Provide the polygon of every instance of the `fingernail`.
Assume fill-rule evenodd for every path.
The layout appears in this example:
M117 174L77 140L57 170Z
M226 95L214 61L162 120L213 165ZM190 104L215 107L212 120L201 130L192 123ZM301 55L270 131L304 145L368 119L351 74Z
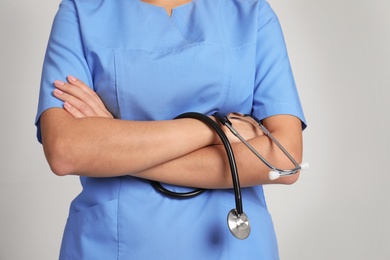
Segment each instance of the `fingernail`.
M74 77L70 75L68 77L69 80L74 82L78 80Z
M55 90L54 88L54 93L59 94L59 95L63 94L63 91L60 90L56 88Z
M54 85L59 86L63 86L64 84L65 83L59 80L55 80L54 83Z

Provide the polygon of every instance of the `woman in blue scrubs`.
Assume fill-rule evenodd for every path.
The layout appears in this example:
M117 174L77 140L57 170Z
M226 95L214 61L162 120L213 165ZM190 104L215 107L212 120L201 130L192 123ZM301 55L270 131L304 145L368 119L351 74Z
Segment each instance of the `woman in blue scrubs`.
M226 225L226 215L235 205L229 168L225 153L215 133L204 124L194 119L172 119L183 112L199 112L210 116L217 111L223 114L233 112L250 113L259 118L299 162L302 156L302 132L305 122L291 70L283 37L277 17L265 0L195 0L191 1L139 0L63 0L54 21L44 62L36 123L38 140L42 142L46 157L53 172L59 175L79 175L83 190L72 202L62 242L60 259L127 259L264 259L268 260L279 259L274 229L264 198L262 185L274 183L290 184L296 181L297 175L270 181L267 176L268 169L236 139L230 136L238 167L245 211L251 221L252 233L246 240L238 240L231 235ZM291 167L286 158L269 142L268 138L239 121L234 121L235 126L245 134L245 138L267 158L280 167ZM188 187L201 187L209 189L199 196L185 200L167 197L154 190L149 183L150 179L166 183L169 189L181 192Z

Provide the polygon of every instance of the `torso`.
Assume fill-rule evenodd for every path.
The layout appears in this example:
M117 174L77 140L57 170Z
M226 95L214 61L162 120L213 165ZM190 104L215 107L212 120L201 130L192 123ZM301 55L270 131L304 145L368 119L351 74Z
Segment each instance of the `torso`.
M253 104L254 83L256 75L255 66L257 31L257 0L176 0L168 4L167 0L127 0L107 1L101 0L99 6L89 1L76 1L86 59L93 78L94 88L115 117L127 120L156 120L171 119L182 113L191 111L211 114L217 111L224 113L236 111L250 114ZM227 213L235 207L233 190L212 190L188 200L171 199L155 191L147 181L131 177L106 178L82 178L83 192L73 201L62 246L62 259L113 259L112 255L118 255L118 259L231 259L236 258L278 260L277 244L271 218L268 213L261 186L242 189L244 209L251 221L252 233L246 241L239 241L230 234L226 221ZM171 190L182 192L187 190L181 187L169 186ZM79 254L84 256L71 258L72 254Z

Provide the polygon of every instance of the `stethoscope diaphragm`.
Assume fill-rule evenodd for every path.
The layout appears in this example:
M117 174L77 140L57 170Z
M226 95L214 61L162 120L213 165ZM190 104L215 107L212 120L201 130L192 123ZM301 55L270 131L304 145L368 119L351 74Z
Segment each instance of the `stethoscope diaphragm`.
M237 213L236 209L232 209L228 214L227 219L227 221L229 229L233 235L235 237L242 240L247 238L251 232L251 228L249 220L247 216L244 212L240 214Z

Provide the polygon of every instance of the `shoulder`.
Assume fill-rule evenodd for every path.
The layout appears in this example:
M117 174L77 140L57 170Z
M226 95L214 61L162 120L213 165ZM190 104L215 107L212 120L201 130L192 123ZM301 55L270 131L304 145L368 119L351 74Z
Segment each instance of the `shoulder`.
M98 10L99 12L112 10L112 8L119 7L118 9L122 6L127 4L132 1L118 0L61 0L61 2L60 6L73 6L76 10L77 12L90 11L94 11Z
M246 25L251 24L251 25L256 24L259 31L263 27L270 22L277 20L277 17L267 0L220 0L223 10L222 12L227 19L231 20L235 20L234 24ZM208 0L194 0L197 1L210 1Z
M226 10L229 15L236 14L240 16L241 18L245 18L245 16L250 15L258 17L258 18L266 16L275 16L275 14L267 0L221 0L222 4L221 6ZM194 0L197 1L209 1L207 0Z
M221 0L225 5L229 5L239 7L248 7L255 8L259 6L266 5L268 4L267 0ZM194 0L196 1L198 0ZM203 0L199 0L201 1ZM206 1L208 0L204 0Z

